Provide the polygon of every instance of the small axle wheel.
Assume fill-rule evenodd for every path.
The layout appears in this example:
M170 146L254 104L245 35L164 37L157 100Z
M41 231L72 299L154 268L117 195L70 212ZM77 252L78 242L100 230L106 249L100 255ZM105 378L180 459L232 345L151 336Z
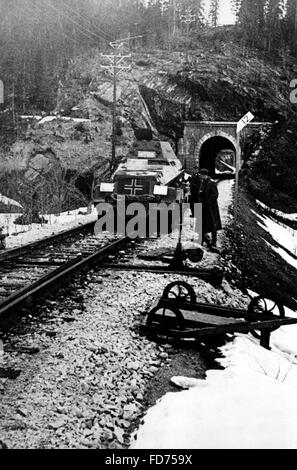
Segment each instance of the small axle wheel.
M258 296L251 300L248 308L248 312L247 319L250 321L260 321L265 319L269 319L272 315L274 316L278 316L281 318L285 318L285 311L283 305L269 299L267 299L261 296ZM257 330L252 330L251 332L254 337L261 340L261 331ZM280 326L275 326L277 327L267 329L270 333L277 330Z
M163 293L162 298L162 299L169 300L176 300L174 301L181 302L196 303L196 295L194 290L192 286L187 283L183 281L178 281L170 284L166 287Z
M147 322L146 322L148 326L153 326L162 329L174 329L183 330L185 326L185 321L183 316L179 309L174 307L165 307L157 306L151 310L148 314L147 318Z

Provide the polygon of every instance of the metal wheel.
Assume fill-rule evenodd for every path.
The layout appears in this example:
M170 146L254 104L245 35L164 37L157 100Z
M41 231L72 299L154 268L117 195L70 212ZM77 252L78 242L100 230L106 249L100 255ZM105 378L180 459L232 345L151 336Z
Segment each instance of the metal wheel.
M147 317L147 325L156 327L157 330L158 326L161 330L168 329L168 334L170 333L170 329L179 330L183 330L185 326L185 321L183 316L179 309L175 307L165 307L157 306L152 309L149 313Z
M187 250L186 252L188 260L194 263L198 263L203 260L204 252L203 250L199 248L200 249L195 249Z
M247 319L250 321L260 321L264 318L269 318L270 315L278 316L281 318L285 318L285 311L283 305L280 304L272 300L260 296L253 298L248 308L248 312ZM255 338L260 339L262 333L258 330L252 330L251 333ZM267 329L271 332L276 331L279 327Z
M170 284L166 287L163 293L162 297L163 299L174 300L178 302L181 302L196 303L196 295L194 290L192 286L187 283L183 281L178 281Z

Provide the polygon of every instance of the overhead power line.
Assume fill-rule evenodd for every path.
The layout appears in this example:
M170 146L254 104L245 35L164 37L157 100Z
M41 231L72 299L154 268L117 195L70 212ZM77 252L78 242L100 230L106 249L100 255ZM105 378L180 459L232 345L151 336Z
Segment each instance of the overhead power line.
M29 9L29 7L25 4L23 4L22 7L29 16L29 17L34 19L35 20L40 20L41 16L42 17L43 12L40 8L37 12L35 9ZM71 41L75 44L75 40L64 31L60 28L59 29L59 34L70 41ZM5 48L9 42L8 40L0 49L0 51L4 50ZM55 27L58 28L58 24L56 24Z
M65 17L73 24L78 28L80 33L82 34L90 40L94 40L94 38L99 39L104 39L106 42L106 38L101 37L97 34L89 30L88 29L77 22L72 18L65 12L61 11L60 9L55 7L52 3L49 3L45 0L43 0L44 5L51 8L55 11L61 15Z
M77 16L75 17L83 18L88 25L88 27L94 30L94 34L99 34L95 31L100 31L99 36L108 41L112 40L112 36L111 36L98 26L91 23L90 19L89 19L84 15L81 13L79 13L73 9L73 8L68 5L63 5L65 9L65 7L74 14Z

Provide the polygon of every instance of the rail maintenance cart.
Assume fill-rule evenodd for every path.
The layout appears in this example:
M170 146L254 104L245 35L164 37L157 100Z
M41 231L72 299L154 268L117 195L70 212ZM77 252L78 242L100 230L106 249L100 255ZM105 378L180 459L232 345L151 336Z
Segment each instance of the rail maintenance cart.
M197 302L195 291L192 286L181 280L170 284L166 287L161 297L157 300L149 311L145 313L146 317L140 328L154 336L179 339L210 337L216 335L240 333L252 333L254 337L260 340L260 345L269 350L270 334L283 325L297 324L297 318L286 317L283 305L260 296L253 298L246 310L201 303Z

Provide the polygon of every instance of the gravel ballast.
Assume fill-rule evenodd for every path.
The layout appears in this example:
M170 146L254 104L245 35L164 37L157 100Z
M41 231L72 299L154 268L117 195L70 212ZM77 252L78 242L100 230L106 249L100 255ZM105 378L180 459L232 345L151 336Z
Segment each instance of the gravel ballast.
M52 315L26 335L11 340L9 351L13 351L14 340L18 347L16 352L5 352L2 361L5 366L22 372L15 380L0 378L1 409L0 439L10 448L121 448L129 446L129 438L145 411L145 396L150 383L163 366L168 364L175 349L166 345L158 345L140 334L137 329L143 313L169 282L182 279L176 275L140 273L116 273L105 271L87 275L83 285L74 285L76 293L82 296L84 305L77 309L71 299L51 302ZM246 305L248 299L243 299L224 281L222 289L217 289L198 279L190 279L201 301L214 302L237 307ZM37 348L38 354L23 354L19 346Z

